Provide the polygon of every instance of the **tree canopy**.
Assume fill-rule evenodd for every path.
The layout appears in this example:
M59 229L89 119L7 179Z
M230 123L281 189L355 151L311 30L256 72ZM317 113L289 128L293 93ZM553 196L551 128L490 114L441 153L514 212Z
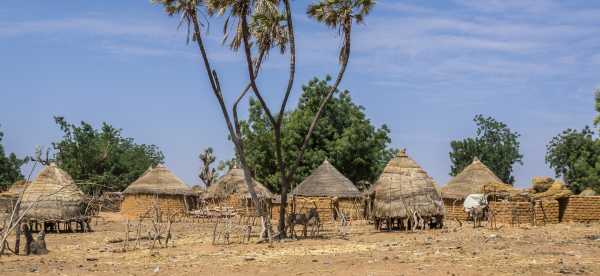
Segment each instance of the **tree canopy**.
M62 117L54 117L56 123L64 134L62 140L52 144L55 152L55 159L59 167L68 172L74 180L79 183L83 191L89 194L105 191L121 191L134 181L150 167L163 162L164 158L163 153L154 145L136 144L133 138L122 137L121 129L116 128L104 122L99 130L95 129L89 123L83 122L78 125L69 123Z
M515 180L512 174L514 164L522 164L522 155L520 152L520 143L517 139L521 136L516 132L511 131L506 124L498 121L491 117L485 117L481 115L476 115L473 121L477 124L476 136L467 138L462 140L456 140L451 142L451 151L449 154L452 165L450 175L455 176L461 172L467 166L472 163L473 159L477 157L487 166L503 181L508 184L513 184Z
M10 153L7 157L2 142L4 134L1 130L0 132L0 191L6 190L7 188L15 182L24 178L20 170L21 166L27 162L27 158L23 159L19 159L14 153Z
M388 147L391 140L389 136L390 131L385 124L376 129L364 113L364 108L353 103L348 91L336 91L335 95L327 106L312 135L304 159L293 178L293 183L298 184L315 168L327 159L347 177L355 183L372 182L377 178L385 165L394 154L394 150ZM242 135L249 166L252 170L255 178L270 188L273 192L279 192L279 174L275 157L273 136L271 130L271 125L263 112L258 101L251 100L248 120L241 122ZM287 164L294 161L304 138L303 134L307 131L323 97L325 97L331 87L328 83L331 79L327 76L326 80L313 79L306 85L302 87L303 93L296 108L284 115L283 141L284 159Z
M547 146L546 163L554 170L557 177L562 176L567 184L573 192L578 193L589 187L600 193L600 140L594 137L594 132L587 126L580 131L568 129L553 138Z

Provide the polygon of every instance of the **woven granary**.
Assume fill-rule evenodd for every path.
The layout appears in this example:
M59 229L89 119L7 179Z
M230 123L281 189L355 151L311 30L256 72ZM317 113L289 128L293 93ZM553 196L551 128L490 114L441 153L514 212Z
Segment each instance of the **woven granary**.
M239 214L252 214L256 211L253 206L250 193L244 179L244 173L242 169L238 168L232 168L215 183L208 188L205 194L204 199L208 205L209 208L221 208L223 207L235 209ZM271 200L274 196L265 186L256 180L252 179L257 196L261 201L270 206Z
M153 168L150 168L140 177L126 188L123 193L124 197L121 207L121 213L130 217L136 217L149 215L150 210L156 206L160 207L160 210L164 215L183 214L190 209L186 200L193 195L192 189L176 176L164 165L161 164Z
M44 168L38 175L36 179L29 185L23 194L21 206L22 212L27 212L24 217L39 221L53 221L77 219L85 216L86 202L86 197L68 174L53 163Z
M384 169L382 174L372 187L370 196L373 200L371 212L374 219L409 218L415 213L422 217L442 217L444 212L440 197L433 179L412 159L407 155L405 150L402 150L393 158L389 162Z
M338 211L351 218L356 219L362 217L362 206L361 193L351 181L342 174L327 160L326 160L318 167L296 187L292 193L294 197L295 209L298 212L302 212L307 208L316 208L322 220L326 220L337 219Z

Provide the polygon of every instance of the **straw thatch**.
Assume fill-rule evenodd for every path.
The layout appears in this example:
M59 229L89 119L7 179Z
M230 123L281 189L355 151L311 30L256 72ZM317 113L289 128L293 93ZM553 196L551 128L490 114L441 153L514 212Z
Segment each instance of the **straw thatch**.
M594 190L593 189L588 187L589 188L584 189L579 195L580 196L598 196L598 193Z
M372 215L376 218L406 218L411 216L416 213L423 217L443 216L443 204L433 179L412 159L402 150L393 158L389 162L384 169L383 173L372 187L372 197L374 198L372 210Z
M550 177L544 176L534 176L532 179L532 189L536 192L538 193L547 191L551 186L554 183L554 179Z
M343 175L332 165L326 160L318 167L293 190L292 195L312 197L327 197L350 198L356 198L361 197L361 193L352 182Z
M4 192L0 193L0 196L9 197L18 197L23 191L23 190L31 184L32 183L24 180L19 180L9 187L9 189Z
M24 217L40 220L62 220L75 219L85 215L86 200L85 196L67 173L59 168L53 162L41 171L33 182L28 187L23 194L21 209L22 211L29 210Z
M228 173L223 176L215 183L208 188L205 197L209 199L223 199L233 195L240 197L249 198L251 197L244 179L244 173L242 169L238 168L231 168ZM273 194L262 184L252 178L258 198L273 198Z
M511 185L505 184L486 166L476 157L471 164L465 167L463 171L449 181L445 186L441 188L441 194L443 198L456 199L464 199L470 194L477 194L483 192L484 185L488 185L494 183L499 184L497 188L509 189ZM509 187L502 187L504 186L509 186Z
M153 168L149 168L144 174L126 188L123 193L124 195L139 194L162 195L192 195L193 193L192 189L170 171L166 166L160 164Z
M538 193L534 193L530 195L533 199L544 199L551 198L556 199L569 197L572 193L572 192L563 182L559 180L555 180L553 184L544 192Z

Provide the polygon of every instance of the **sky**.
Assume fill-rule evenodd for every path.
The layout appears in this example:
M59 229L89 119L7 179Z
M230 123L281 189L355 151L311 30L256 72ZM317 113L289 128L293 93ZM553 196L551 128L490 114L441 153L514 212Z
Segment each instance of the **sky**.
M367 115L377 127L386 124L391 128L392 147L403 148L442 186L450 179L450 141L475 135L474 115L479 114L494 117L519 133L524 164L513 168L518 187L528 186L533 175L554 175L544 162L546 146L551 138L567 128L581 128L591 123L595 115L593 94L600 84L600 1L499 0L397 1L381 0L362 24L353 29L352 53L347 71L340 88L349 90L355 102L364 107ZM177 29L178 18L168 17L161 8L146 1L40 1L10 1L0 6L0 130L5 133L3 144L7 152L15 152L18 156L32 155L37 146L47 147L62 136L52 116L63 116L70 122L87 121L98 127L103 121L122 129L125 136L134 138L137 143L155 144L165 153L167 166L189 185L198 184L199 151L212 146L220 160L230 158L233 152L221 114L195 47L187 44L185 28ZM314 22L304 14L309 1L295 0L294 7L298 60L297 74L290 106L294 106L304 84L313 78L336 74L340 38L336 31ZM221 45L222 32L221 19L210 18L203 22L208 29L207 50L221 80L226 100L230 104L248 80L243 57ZM258 80L269 104L278 105L287 81L287 57L274 52L269 57Z

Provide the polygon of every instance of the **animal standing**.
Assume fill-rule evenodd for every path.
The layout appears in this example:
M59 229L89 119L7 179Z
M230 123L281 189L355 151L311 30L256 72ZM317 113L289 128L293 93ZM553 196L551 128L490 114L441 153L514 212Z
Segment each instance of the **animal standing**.
M290 237L297 237L295 230L295 224L303 225L303 237L307 238L307 229L309 224L313 226L311 233L313 237L315 234L315 226L316 228L316 235L320 234L319 233L321 223L319 215L315 208L310 208L307 213L303 213L298 214L294 213L290 214L287 218L285 231L287 232L288 229L290 229Z

